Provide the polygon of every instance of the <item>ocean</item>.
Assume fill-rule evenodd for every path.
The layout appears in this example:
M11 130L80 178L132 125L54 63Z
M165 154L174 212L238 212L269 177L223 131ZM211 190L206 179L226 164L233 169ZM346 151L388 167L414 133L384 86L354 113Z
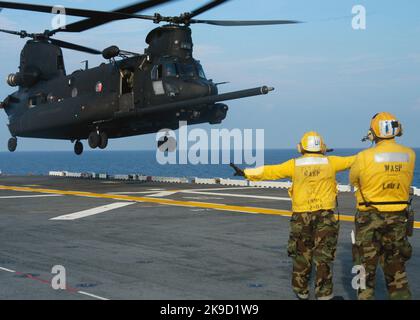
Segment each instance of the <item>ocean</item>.
M0 169L2 174L13 175L48 175L49 171L94 172L98 173L119 174L138 174L160 176L213 178L213 177L226 178L232 177L233 170L227 165L204 165L181 164L161 165L156 161L156 151L146 150L144 151L87 151L81 156L77 156L72 152L24 152L18 151L14 153L4 152L0 152ZM283 162L291 158L299 156L296 150L274 149L270 150L265 150L265 164L275 164ZM355 154L361 150L353 149L338 149L330 155L340 155L345 156ZM417 161L413 185L420 188L420 163ZM348 172L338 174L337 179L341 184L348 184ZM420 152L420 149L416 149L417 156Z

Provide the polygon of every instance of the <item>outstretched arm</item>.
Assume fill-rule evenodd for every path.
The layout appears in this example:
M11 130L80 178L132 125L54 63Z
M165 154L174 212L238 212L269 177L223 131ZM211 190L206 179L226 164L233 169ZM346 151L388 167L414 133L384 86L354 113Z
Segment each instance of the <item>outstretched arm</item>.
M292 178L294 170L294 159L278 165L272 165L264 166L253 169L244 169L245 178L251 181L275 180L287 178Z
M330 156L329 158L333 165L336 172L344 171L350 169L355 161L356 160L356 156L342 157L334 156Z

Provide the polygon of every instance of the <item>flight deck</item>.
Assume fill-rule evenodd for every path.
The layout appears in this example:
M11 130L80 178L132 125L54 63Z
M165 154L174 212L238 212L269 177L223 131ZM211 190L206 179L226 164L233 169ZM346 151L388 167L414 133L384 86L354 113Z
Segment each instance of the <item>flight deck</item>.
M146 181L99 180L44 176L0 176L0 241L2 249L0 255L0 299L111 299L244 299L248 300L271 299L295 299L291 286L291 260L287 255L291 202L285 189L260 188L244 186L204 185L185 183L173 183ZM353 223L355 201L352 192L343 192L339 197L341 227L334 272L335 294L348 299L356 299L356 293L352 286L351 232ZM420 263L420 223L416 222L416 229L412 238L413 256L408 265L408 274L414 299L420 299L420 277L417 273ZM55 276L52 272L53 266L63 266L66 278L66 289L54 289L51 284ZM378 273L377 299L386 299L383 276ZM414 209L420 210L420 198L414 197Z

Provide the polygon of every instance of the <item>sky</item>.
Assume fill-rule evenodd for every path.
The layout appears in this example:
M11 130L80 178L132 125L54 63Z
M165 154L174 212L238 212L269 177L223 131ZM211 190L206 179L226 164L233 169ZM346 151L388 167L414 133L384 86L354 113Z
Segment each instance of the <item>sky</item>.
M413 147L420 147L420 2L410 0L395 1L389 0L287 0L232 0L198 17L204 19L292 19L306 22L298 25L250 27L222 27L203 25L193 25L194 57L202 62L208 77L217 82L230 81L220 88L221 93L267 85L275 87L275 91L266 96L260 96L227 102L230 109L226 120L220 126L198 125L204 129L215 128L265 129L265 148L294 148L304 132L314 130L322 134L328 146L334 148L362 148L367 146L359 140L366 134L371 117L379 111L393 112L403 124L405 133L400 142ZM142 53L146 45L144 40L148 32L157 26L147 21L128 20L114 22L80 34L61 34L55 38L74 42L101 50L114 44L123 49ZM52 15L4 9L0 14L0 28L40 32L51 27ZM4 80L9 73L16 72L19 64L19 55L25 41L14 36L0 33L0 75ZM25 0L24 2L66 6L107 11L124 6L134 1L64 0L42 1ZM109 141L109 150L139 150L155 148L155 134ZM18 150L30 151L47 150L73 150L71 142L20 138ZM142 13L149 14L158 11L164 15L174 15L192 10L208 0L179 0ZM91 67L105 61L100 57L64 50L67 73L82 68L81 61L88 59ZM363 4L367 11L366 30L353 30L352 25L352 7ZM6 151L9 134L5 112L0 113L0 151ZM0 100L15 90L2 81L0 85ZM81 19L68 17L68 22Z

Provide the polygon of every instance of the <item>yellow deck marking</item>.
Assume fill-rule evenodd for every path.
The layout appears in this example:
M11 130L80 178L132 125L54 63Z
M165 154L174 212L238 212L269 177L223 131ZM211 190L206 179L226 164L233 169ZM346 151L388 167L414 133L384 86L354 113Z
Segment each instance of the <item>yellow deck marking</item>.
M266 208L253 207L230 205L216 203L212 203L191 201L182 201L170 199L143 197L130 196L126 195L106 194L78 191L70 191L50 189L11 186L6 186L0 185L0 190L16 191L21 192L32 192L50 194L67 195L84 197L108 199L141 202L163 204L172 206L193 207L212 209L225 211L257 214L274 215L286 216L290 217L293 213L291 211ZM354 217L352 216L340 214L340 221L354 222ZM420 229L420 222L415 221L414 226L416 229Z

